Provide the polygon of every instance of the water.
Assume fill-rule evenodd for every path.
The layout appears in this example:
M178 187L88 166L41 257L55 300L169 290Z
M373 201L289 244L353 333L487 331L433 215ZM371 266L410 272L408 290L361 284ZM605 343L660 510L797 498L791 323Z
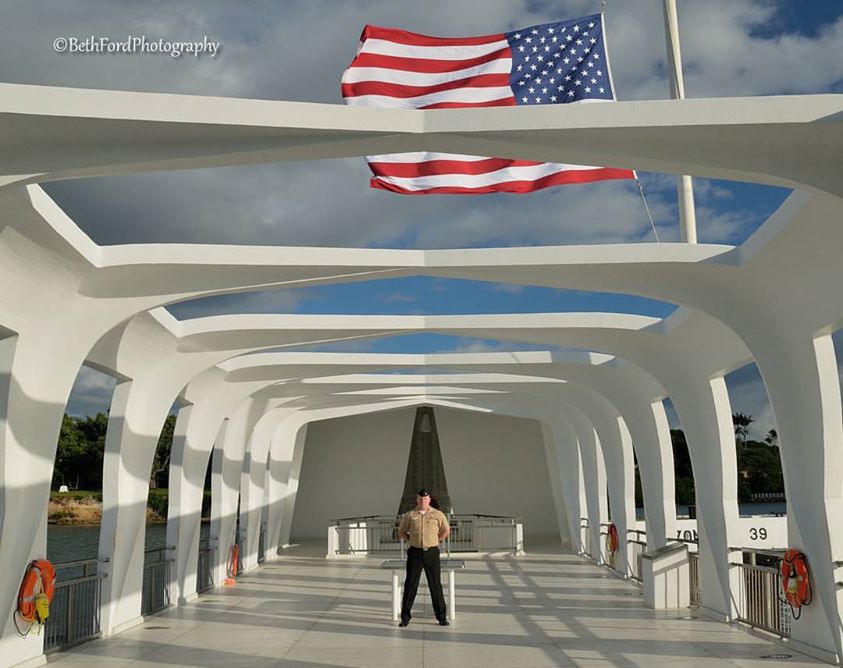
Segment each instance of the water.
M786 502L763 502L761 503L743 503L739 504L739 516L746 517L761 515L786 515ZM688 517L689 506L685 505L676 505L677 517ZM644 521L644 509L640 507L636 509L636 519L640 521Z
M47 558L54 563L97 558L100 526L48 525L47 548ZM145 544L146 549L160 548L166 546L166 524L159 523L146 525ZM200 530L200 539L207 539L210 527L209 523L202 523Z

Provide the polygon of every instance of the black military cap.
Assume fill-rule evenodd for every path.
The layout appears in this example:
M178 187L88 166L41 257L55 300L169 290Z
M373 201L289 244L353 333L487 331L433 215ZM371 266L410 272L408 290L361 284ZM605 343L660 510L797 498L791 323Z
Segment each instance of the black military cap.
M418 491L417 496L422 497L430 496L430 491L426 488L422 488Z

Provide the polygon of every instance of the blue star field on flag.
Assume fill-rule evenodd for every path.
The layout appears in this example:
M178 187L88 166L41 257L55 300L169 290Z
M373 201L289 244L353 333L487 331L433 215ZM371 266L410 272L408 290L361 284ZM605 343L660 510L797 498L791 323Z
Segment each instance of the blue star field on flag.
M539 25L505 34L512 50L512 67L510 82L517 105L558 104L588 100L614 100L608 67L601 15L596 14L572 20Z

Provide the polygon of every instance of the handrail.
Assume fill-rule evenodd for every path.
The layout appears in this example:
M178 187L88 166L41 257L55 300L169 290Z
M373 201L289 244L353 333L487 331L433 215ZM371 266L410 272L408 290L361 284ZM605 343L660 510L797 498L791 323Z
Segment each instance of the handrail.
M98 573L91 575L85 576L62 581L57 580L55 584L55 589L69 587L88 581L105 579L108 575L107 573Z
M758 554L773 557L780 558L784 555L785 551L784 549L769 549L745 547L728 547L727 549L732 552L738 551L753 554Z
M752 570L765 572L769 572L775 574L779 574L780 572L778 569L773 567L754 564L742 563L732 564L732 566L743 568L748 570Z
M148 554L154 552L169 551L177 549L175 546L161 546L163 547L148 548L144 550L144 554Z
M58 562L53 564L54 570L63 569L89 565L89 564L104 563L110 562L110 557L102 557L100 558L86 559L63 562Z

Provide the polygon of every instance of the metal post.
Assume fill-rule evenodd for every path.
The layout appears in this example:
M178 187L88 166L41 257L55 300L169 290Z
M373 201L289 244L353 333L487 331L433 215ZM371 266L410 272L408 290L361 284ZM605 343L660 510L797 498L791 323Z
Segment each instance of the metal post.
M664 13L667 43L668 67L671 91L672 99L684 99L685 95L680 46L676 0L664 0ZM683 242L697 244L697 233L692 178L688 175L680 175L677 182L677 194L680 219L680 237Z
M454 620L456 616L455 605L455 571L453 568L448 571L449 581L449 585L450 619Z

